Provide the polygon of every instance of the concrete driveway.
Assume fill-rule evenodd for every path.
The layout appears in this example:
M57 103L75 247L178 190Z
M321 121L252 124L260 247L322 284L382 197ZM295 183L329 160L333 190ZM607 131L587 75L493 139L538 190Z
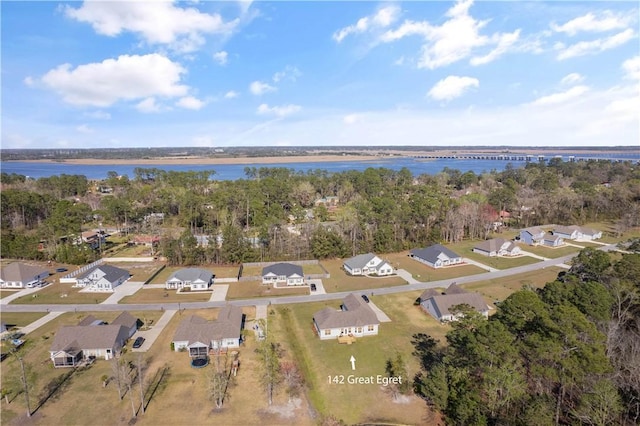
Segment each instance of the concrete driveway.
M316 286L316 291L310 291L312 295L319 294L326 294L326 291L323 285L323 283L321 279L310 279L306 281L309 284L315 284Z
M120 300L126 296L132 295L142 288L144 284L143 282L126 282L115 288L113 294L106 299L102 304L117 304Z
M215 284L211 287L213 291L213 292L210 298L210 301L218 301L218 302L226 300L226 296L228 291L229 285L223 284Z
M476 261L468 258L463 258L463 262L473 265L490 272L495 272L499 270L497 269L489 266Z
M396 274L403 279L409 284L415 284L420 283L414 278L413 278L412 274L407 271L403 269L396 269Z
M151 326L149 330L143 331L139 330L132 336L131 341L133 342L138 337L142 337L146 339L140 348L133 348L132 351L135 352L144 352L148 351L177 311L175 310L167 310L155 324Z
M391 322L391 319L378 307L371 301L370 301L368 305L369 305L376 315L378 320L381 322Z

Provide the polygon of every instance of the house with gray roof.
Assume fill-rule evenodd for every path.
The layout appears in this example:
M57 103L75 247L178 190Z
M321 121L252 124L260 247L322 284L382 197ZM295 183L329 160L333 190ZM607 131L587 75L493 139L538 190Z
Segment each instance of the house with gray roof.
M453 308L460 305L467 305L484 316L488 318L489 307L480 294L476 293L470 293L452 283L443 295L431 289L426 290L420 297L420 305L424 311L431 315L436 319L442 322L454 321L462 315Z
M123 283L130 278L129 272L123 269L111 265L101 264L79 275L76 279L76 284L73 286L83 288L87 291L98 292L113 292L115 288Z
M262 284L270 284L276 286L280 284L290 286L297 286L305 284L303 270L302 266L289 263L276 263L263 268L262 273Z
M569 226L558 226L553 229L553 234L561 237L565 239L574 240L579 240L588 241L598 239L602 237L602 232L594 229L579 226L575 225Z
M352 293L345 297L339 310L328 307L315 313L313 317L314 326L321 340L336 339L342 336L349 336L360 337L373 335L377 335L380 322L371 307L359 296Z
M366 253L368 254L363 254L347 259L343 263L343 269L350 275L373 275L384 276L394 274L394 268L387 262L372 253Z
M185 288L190 288L191 291L207 290L212 283L213 285L213 278L214 276L212 272L199 268L185 268L174 272L167 280L165 284L165 289L175 289L179 290Z
M463 263L463 258L449 249L439 244L437 244L426 248L420 249L414 249L410 251L409 257L426 264L433 268L437 268L459 264Z
M543 240L546 232L542 229L538 227L529 227L531 228L522 229L519 235L520 241L528 245L536 245L543 244Z
M564 238L559 235L558 235L547 233L543 238L543 245L550 247L559 247L564 245Z
M227 305L220 310L218 317L215 321L209 321L196 315L191 315L186 318L179 324L172 341L173 347L175 351L188 351L191 357L198 357L207 356L209 352L218 350L225 351L229 348L238 348L241 342L241 332L243 324L244 316L240 307L231 305Z
M514 242L500 238L496 238L487 240L477 244L472 250L473 252L491 257L502 256L515 256L521 254L521 250Z
M17 262L13 262L0 270L0 287L12 289L29 288L37 284L49 276L49 271L39 266L21 263Z
M74 367L88 359L102 359L109 360L118 354L127 341L133 334L132 329L134 322L137 326L137 320L128 313L123 313L110 324L92 317L83 319L77 326L62 326L56 333L50 348L50 357L55 367Z

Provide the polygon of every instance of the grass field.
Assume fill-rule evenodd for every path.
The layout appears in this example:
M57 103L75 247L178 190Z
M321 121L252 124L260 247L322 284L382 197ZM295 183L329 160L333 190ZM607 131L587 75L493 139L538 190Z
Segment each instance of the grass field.
M282 296L305 295L311 294L308 286L295 286L284 288L274 288L269 285L262 285L260 281L248 281L244 282L230 283L227 294L227 300L261 297L277 297Z
M162 266L161 264L157 263L145 263L131 262L115 263L109 262L108 264L128 271L131 275L129 281L138 282L145 282L157 272Z
M398 253L388 254L384 256L393 266L399 269L404 269L411 273L413 277L419 281L435 281L453 278L487 272L479 267L471 265L464 265L449 267L435 269L408 257L409 252L406 251Z
M4 312L0 315L0 319L8 325L10 326L23 327L29 324L46 315L43 311L42 313L38 312L22 313Z
M365 289L387 287L405 285L407 281L397 276L376 277L358 276L350 276L342 269L343 259L322 260L323 267L330 273L330 278L322 280L324 288L328 292L356 291Z
M448 247L456 253L464 257L466 257L497 269L506 269L514 267L522 266L539 262L539 260L529 256L505 257L490 257L471 251L477 244L481 242L479 239L474 241L466 241L449 245Z
M212 295L211 291L178 293L174 290L168 291L164 289L146 288L142 288L133 295L122 298L118 303L123 304L154 303L165 303L188 302L201 302L208 301Z
M10 296L14 294L20 290L0 290L0 299L1 299L5 297Z
M543 257L550 258L556 258L572 254L577 254L581 249L581 248L570 246L565 246L556 248L541 246L542 245L534 246L529 246L525 244L520 244L521 250L529 252Z
M60 283L53 283L41 289L35 293L20 297L9 303L14 304L87 304L100 303L107 299L113 293L84 293L80 292L81 288L73 288L72 284Z

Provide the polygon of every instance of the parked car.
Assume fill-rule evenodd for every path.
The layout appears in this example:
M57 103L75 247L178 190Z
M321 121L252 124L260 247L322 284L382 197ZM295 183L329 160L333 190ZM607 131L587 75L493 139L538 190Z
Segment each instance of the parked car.
M62 267L58 268L56 270L57 273L65 272L69 269Z
M133 348L140 348L144 342L146 340L141 336L137 338L136 339L133 344Z
M369 303L369 298L364 294L363 293L362 298L366 303Z
M310 285L310 290L312 291L316 291L317 289L316 284L312 283Z

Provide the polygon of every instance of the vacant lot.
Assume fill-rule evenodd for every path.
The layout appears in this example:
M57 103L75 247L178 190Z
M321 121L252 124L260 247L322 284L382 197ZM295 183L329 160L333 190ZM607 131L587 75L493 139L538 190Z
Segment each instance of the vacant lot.
M145 263L131 262L113 263L109 262L108 264L128 271L131 275L130 281L137 282L145 282L151 278L163 265L159 263Z
M466 241L449 245L448 247L456 253L464 257L466 257L497 269L506 269L514 267L522 266L539 262L539 260L529 256L505 257L489 257L472 251L472 248L483 241L478 240L473 241Z
M53 283L41 289L35 293L20 297L9 303L14 304L85 304L100 303L107 299L113 293L98 293L80 292L81 288L73 288L72 284L60 283Z
M305 295L311 294L308 286L296 286L281 288L274 288L269 285L262 285L260 281L247 281L228 284L227 300L252 298L257 297L277 297L282 296Z
M530 246L523 244L519 244L522 250L541 256L548 258L556 258L564 256L571 254L577 254L581 249L577 247L571 246L566 246L555 248L543 246Z
M384 255L388 259L393 266L399 269L404 269L411 273L414 278L419 281L434 281L443 280L487 272L479 267L471 265L462 265L435 269L408 257L409 251Z
M201 302L208 301L212 295L211 291L177 293L176 290L170 290L150 288L142 288L133 295L124 297L117 303L126 304L151 303L165 303L188 302Z
M322 265L330 274L330 278L322 280L324 288L328 292L356 291L360 290L387 287L405 285L407 281L395 275L383 277L351 276L346 273L342 268L343 262L341 258L322 261Z

